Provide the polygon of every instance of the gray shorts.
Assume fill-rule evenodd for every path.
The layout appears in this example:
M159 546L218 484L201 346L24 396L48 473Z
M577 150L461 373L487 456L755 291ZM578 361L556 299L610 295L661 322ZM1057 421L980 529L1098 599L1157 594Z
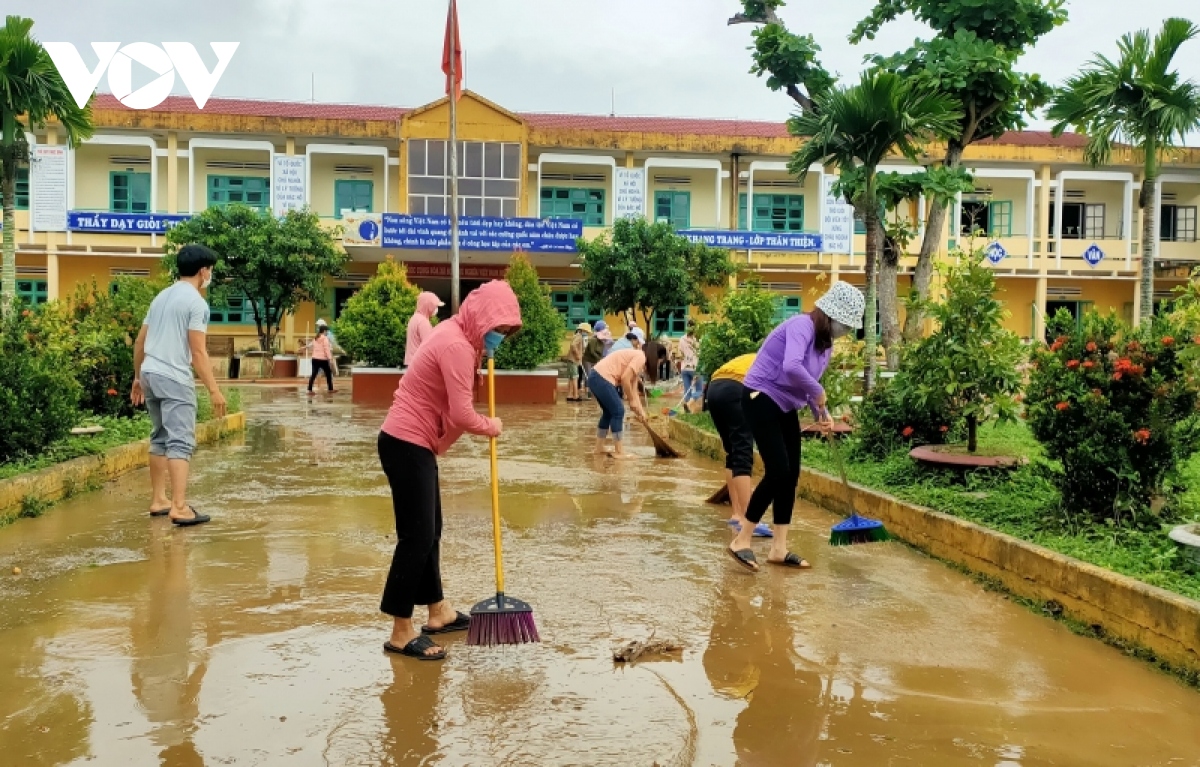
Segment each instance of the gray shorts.
M165 456L169 459L189 460L196 447L195 433L197 412L195 387L182 384L167 377L150 373L142 373L141 381L152 426L149 451L153 456Z

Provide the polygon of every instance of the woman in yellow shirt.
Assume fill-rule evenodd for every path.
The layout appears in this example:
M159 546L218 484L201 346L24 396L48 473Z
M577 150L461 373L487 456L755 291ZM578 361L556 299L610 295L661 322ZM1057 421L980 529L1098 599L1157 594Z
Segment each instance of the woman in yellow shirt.
M746 521L745 514L753 489L752 474L754 450L754 440L749 424L742 411L743 381L756 357L756 354L746 354L731 360L714 372L706 392L705 405L720 436L726 457L726 476L733 512L728 523L737 532ZM754 537L772 537L771 528L763 522L754 528Z

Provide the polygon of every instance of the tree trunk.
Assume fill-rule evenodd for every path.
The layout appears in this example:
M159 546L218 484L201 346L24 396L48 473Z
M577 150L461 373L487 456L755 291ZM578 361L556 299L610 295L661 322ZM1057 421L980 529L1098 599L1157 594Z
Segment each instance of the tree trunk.
M882 235L879 212L874 193L874 176L869 174L867 181L867 190L864 195L866 209L862 212L866 228L865 297L864 342L865 368L864 397L873 389L877 371L877 342L876 331L877 309L877 277L876 273L882 248Z
M968 435L968 452L974 454L977 449L977 439L978 427L977 418L973 415L967 417Z
M920 301L927 299L933 274L934 258L940 248L943 241L949 203L936 198L932 200L924 236L913 276L913 289ZM922 334L921 326L925 315L910 301L904 327L904 337L910 341L920 338ZM951 168L958 167L961 163L964 149L960 144L952 141L948 147L944 166Z
M883 243L883 254L879 264L878 288L881 319L882 343L886 351L886 365L888 370L898 370L901 335L898 311L898 263L900 255L897 243L881 232L879 236Z
M16 153L15 116L6 111L3 117L2 136L0 140L0 194L3 198L3 214L2 255L0 255L0 317L5 315L12 309L16 295L15 230L15 183L17 171Z
M1143 181L1142 202L1143 200L1141 244L1142 255L1141 272L1141 296L1139 320L1142 324L1148 324L1153 315L1155 273L1154 256L1158 214L1155 203L1156 189L1158 182L1156 171L1152 176L1149 172Z

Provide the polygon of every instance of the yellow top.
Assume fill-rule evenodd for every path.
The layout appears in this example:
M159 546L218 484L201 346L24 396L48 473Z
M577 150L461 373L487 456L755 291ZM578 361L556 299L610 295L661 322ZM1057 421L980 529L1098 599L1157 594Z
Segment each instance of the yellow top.
M754 361L757 354L747 354L738 357L728 362L713 373L711 380L715 381L724 379L733 380L742 383Z

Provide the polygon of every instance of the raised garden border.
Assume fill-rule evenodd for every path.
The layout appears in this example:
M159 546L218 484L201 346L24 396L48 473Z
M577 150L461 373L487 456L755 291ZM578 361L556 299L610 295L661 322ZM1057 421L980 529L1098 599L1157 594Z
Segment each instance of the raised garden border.
M1177 674L1193 686L1200 686L1200 602L947 514L901 501L889 495L854 484L856 507L861 514L883 521L892 535L932 556L974 574L1018 598L1037 602L1045 612L1091 630L1086 633ZM827 510L844 506L844 491L840 479L803 467L798 496ZM716 460L723 456L718 436L674 419L669 426L671 437ZM755 469L761 472L761 463L756 453Z
M125 474L149 465L149 440L142 440L112 448L101 454L78 457L46 468L0 481L0 525L6 522L25 506L43 507L73 495L80 491L115 479ZM246 422L244 411L196 425L196 444L212 444L231 434L244 431Z

